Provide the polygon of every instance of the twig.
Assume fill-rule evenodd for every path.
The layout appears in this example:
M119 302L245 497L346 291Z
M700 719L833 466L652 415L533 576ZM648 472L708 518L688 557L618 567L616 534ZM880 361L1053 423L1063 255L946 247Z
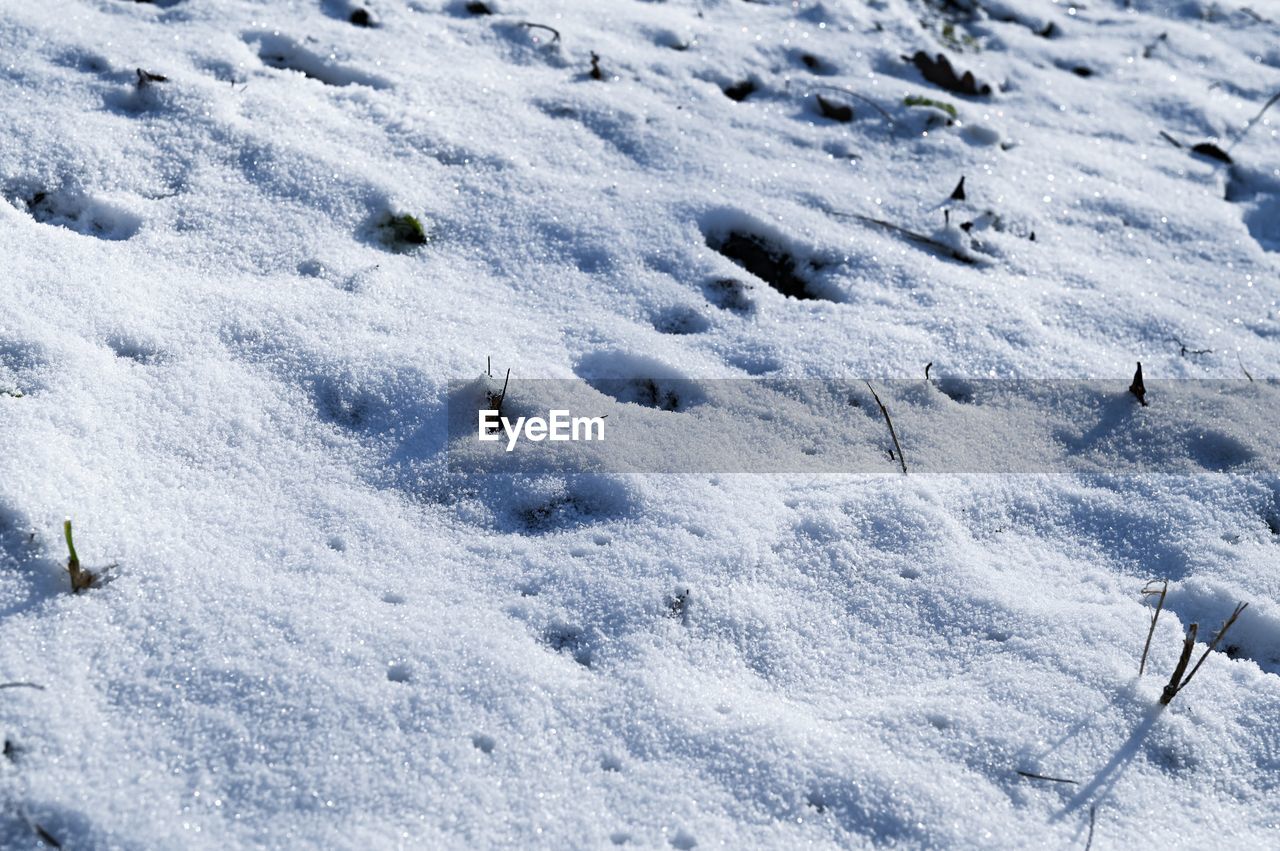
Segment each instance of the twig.
M1227 149L1229 151L1235 147L1249 131L1262 117L1268 109L1280 100L1280 91L1278 91L1269 98L1259 112L1252 118L1245 125L1235 136Z
M883 403L878 395L869 381L864 379L864 382L873 396L887 424L897 455L903 474L907 474L907 467L905 461L905 457L902 451L896 431L887 408Z
M891 116L885 109L869 98L842 87L827 84L809 83L808 87L836 92L858 100L870 106L881 114L888 123L891 128L896 130L896 124ZM788 81L787 86L789 88L792 81Z
M1252 383L1255 379L1253 377L1245 367L1242 361L1239 351L1237 351L1237 357L1238 363L1242 371L1247 379Z
M1048 776L1021 770L1015 770L1018 775L1031 779L1052 782L1078 785L1079 781L1068 779Z
M546 30L553 33L553 38L551 43L558 43L561 39L561 35L558 30L550 26L537 23L525 21L517 22L517 26L522 26L528 28L533 28Z
M139 90L153 83L161 83L169 81L167 76L148 72L141 68L137 68L136 73L137 77L136 86Z
M1163 607L1167 593L1169 580L1165 579L1158 593L1158 601L1154 612L1152 616L1148 633L1141 658L1139 676L1143 675L1151 643L1158 619ZM1152 587L1154 580L1145 586L1142 593L1144 597L1153 595L1157 593Z
M24 811L22 815L28 826L43 843L55 849L62 849L61 843L41 825L35 821Z
M1182 341L1178 337L1174 336L1166 339L1178 343L1180 347L1180 356L1184 357L1188 355L1200 355L1213 353L1213 349L1191 349Z
M1089 830L1084 851L1090 851L1092 844L1094 833L1096 818L1096 805L1090 806L1089 823Z
M856 213L836 210L828 210L833 215L852 218L862 223L879 227L901 235L915 242L925 245L946 256L969 265L975 265L979 262L973 257L935 239L884 220Z
M1178 687L1178 691L1186 686L1198 671L1210 653L1216 649L1221 640L1243 611L1247 608L1248 603L1238 603L1232 614L1228 617L1194 667Z
M934 363L930 362L926 364L925 371L925 380L927 383L930 379L930 372L933 364Z
M506 394L511 372L510 368L508 368L501 393L494 397L490 394L490 404L493 405L499 416L501 416L501 410Z
M1181 687L1180 681L1187 667L1194 646L1199 624L1193 622L1188 627L1182 650L1177 664L1168 683L1164 688L1160 700L1161 705L1168 705L1178 692Z
M1224 623L1190 672L1183 677L1193 649L1198 626L1195 622L1189 625L1178 664L1163 691L1160 700L1161 705L1168 705L1177 694L1188 685L1208 657L1217 647L1225 635L1248 605L1247 603L1239 603Z
M8 682L6 683L0 683L0 689L21 688L29 688L42 691L46 688L42 685L30 682Z
M1186 147L1174 137L1165 131L1161 130L1159 134L1162 137L1172 145L1180 149Z

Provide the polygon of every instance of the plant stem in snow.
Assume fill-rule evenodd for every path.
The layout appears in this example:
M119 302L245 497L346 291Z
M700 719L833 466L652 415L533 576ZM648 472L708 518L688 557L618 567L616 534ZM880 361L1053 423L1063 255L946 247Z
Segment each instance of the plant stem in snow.
M1139 676L1143 675L1154 631L1166 598L1168 586L1168 581L1164 580L1158 595L1157 605L1152 616L1148 633L1141 658ZM1153 583L1149 583L1143 591L1144 598L1157 593L1152 587Z
M891 418L886 406L883 403L869 381L863 380L870 391L886 422L892 439L903 474L907 474L907 468L902 450Z

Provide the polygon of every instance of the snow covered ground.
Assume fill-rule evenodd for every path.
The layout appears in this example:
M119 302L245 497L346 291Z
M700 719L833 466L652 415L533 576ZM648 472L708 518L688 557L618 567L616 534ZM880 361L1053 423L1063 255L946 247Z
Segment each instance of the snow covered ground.
M796 847L1277 847L1280 843L1280 490L1275 385L1280 347L1280 106L1249 124L1280 86L1280 5L1271 0L1034 2L942 0L484 0L274 0L0 0L0 678L0 846L73 848ZM754 408L711 381L695 408L609 392L608 379L912 379L880 385L910 461L972 461L901 475L869 394L848 414L857 469L732 474L725 457L670 472L634 472L617 453L554 472L518 458L507 476L448 439L459 394L481 394L488 360L519 396L554 378L654 439L686 423L722 424L729 446ZM1240 600L1250 606L1183 693L1162 711L1157 702L1192 621L1206 640ZM1109 390L983 396L987 379L1112 378ZM71 515L81 561L111 581L71 595L60 525ZM1143 586L1171 581L1144 677L1136 674L1151 611ZM1034 474L994 474L1007 452L1046 446L1050 460ZM1159 380L1193 378L1208 396L1177 411ZM1151 407L1124 392L1140 359ZM1063 468L1061 453L1126 461Z

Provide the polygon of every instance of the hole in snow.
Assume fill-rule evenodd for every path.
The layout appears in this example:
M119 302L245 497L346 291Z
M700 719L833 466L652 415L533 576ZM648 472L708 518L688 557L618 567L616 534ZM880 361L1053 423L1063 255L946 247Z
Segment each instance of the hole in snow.
M274 68L299 72L306 77L331 86L361 85L373 88L390 88L390 82L383 78L341 65L301 45L292 39L271 33L259 32L245 34L246 42L258 44L258 56L264 64Z
M682 851L689 851L698 845L696 838L686 830L681 829L677 831L670 841L671 846Z
M805 68L816 75L827 76L836 74L838 70L832 63L827 60L812 53L806 52L800 52L794 56Z
M555 624L544 631L542 637L543 643L552 650L558 653L568 653L579 665L590 668L593 660L593 654L585 632L581 627L565 624Z
M147 341L128 335L118 335L107 339L107 344L116 356L143 365L153 365L159 363L163 360L163 353L159 347Z
M785 296L801 300L834 300L815 291L807 276L809 272L821 268L823 264L801 260L779 244L759 234L733 229L725 235L706 234L707 245L751 274L760 279Z
M750 80L744 80L722 88L723 93L732 100L739 102L743 101L757 90L756 84Z
M139 231L142 221L139 216L106 202L94 199L76 190L39 190L16 197L10 195L13 205L23 209L37 222L64 228L80 234L106 240L117 241L129 239Z
M622 352L612 351L590 355L580 361L576 371L594 389L619 401L667 411L685 411L705 401L705 394L695 380L685 378L671 367L658 360Z
M974 400L973 388L970 383L961 379L945 378L936 380L935 385L939 391L956 403L965 404L970 403Z
M658 312L651 318L655 329L664 334L681 335L686 335L704 332L710 328L710 323L705 316L692 308L681 306L674 306Z
M726 278L718 278L705 282L702 287L704 295L709 303L718 308L741 314L751 313L756 305L750 296L752 285L736 279Z

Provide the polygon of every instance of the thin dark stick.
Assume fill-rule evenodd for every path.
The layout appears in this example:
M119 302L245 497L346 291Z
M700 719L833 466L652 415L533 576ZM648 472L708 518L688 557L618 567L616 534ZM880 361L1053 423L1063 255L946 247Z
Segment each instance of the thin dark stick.
M23 816L29 827L44 844L55 849L60 849L64 846L52 834L41 825L24 813Z
M1216 649L1221 640L1240 615L1247 607L1249 603L1239 603L1220 629L1195 666L1178 687L1179 691L1188 684L1204 662L1208 655Z
M511 371L510 367L507 371L502 391L497 400L496 409L501 416L501 411L502 405L505 399Z
M1246 124L1235 136L1233 140L1228 147L1228 151L1235 147L1252 128L1262 117L1268 109L1280 100L1280 91L1278 91L1270 98L1269 98L1259 112L1251 119Z
M1238 363L1245 377L1251 382L1255 381L1253 377L1245 367L1239 352L1237 352L1237 357Z
M8 682L6 683L0 683L0 689L21 688L27 688L44 691L45 690L45 686L30 682Z
M858 100L870 106L881 114L886 120L892 128L896 128L896 124L888 112L872 100L864 96L841 87L832 85L811 83L809 87L840 93Z
M944 255L969 265L976 265L977 261L972 257L959 251L951 246L942 243L927 236L884 220L856 213L830 210L833 215L853 218L863 223L880 227L902 235L913 241L926 245Z
M1210 354L1214 351L1208 348L1200 349L1194 349L1190 348L1179 338L1175 336L1166 339L1178 343L1180 347L1180 356L1184 357L1189 354L1196 355Z
M1096 805L1090 807L1089 828L1085 849L1085 851L1090 851L1093 839L1096 819Z
M1078 785L1078 781L1070 779L1058 778L1020 770L1015 770L1018 775L1031 779L1052 782Z
M1166 598L1169 580L1165 579L1158 595L1158 602L1151 619L1149 630L1141 657L1139 676L1143 675L1148 654L1155 628ZM1144 597L1157 593L1151 587L1152 583L1148 583L1143 592Z
M1182 651L1174 671L1163 690L1160 700L1161 705L1168 705L1181 688L1183 675L1189 662L1191 653L1194 647L1198 626L1194 621L1188 627Z
M523 21L516 25L528 28L534 28L546 30L554 34L552 44L561 41L561 35L559 31L552 27L538 23Z
M898 458L903 474L907 474L907 467L905 461L905 457L902 451L896 431L887 408L883 403L869 381L864 379L864 382L872 394L887 424Z

